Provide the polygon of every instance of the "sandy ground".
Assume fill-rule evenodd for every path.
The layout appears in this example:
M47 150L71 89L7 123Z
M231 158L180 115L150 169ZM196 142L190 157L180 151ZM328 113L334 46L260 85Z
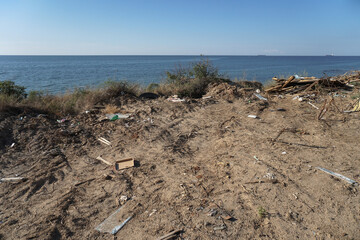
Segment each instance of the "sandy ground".
M249 92L235 93L224 95L216 89L208 92L213 98L174 103L162 98L155 100L119 100L123 113L132 113L133 118L113 121L100 121L104 114L94 111L69 118L63 123L58 123L54 118L31 111L14 111L1 114L0 147L0 177L25 176L25 181L0 183L0 239L156 239L174 230L183 230L173 239L360 239L360 205L359 186L354 186L320 171L317 167L325 168L360 182L360 113L340 114L333 105L321 120L316 119L320 112L305 101L292 100L294 96L271 96L268 102L260 101ZM123 210L119 216L119 223L129 216L134 216L117 234L101 233L94 229L121 206ZM111 162L132 156L137 162L136 167L117 171L96 159L99 155ZM343 109L353 100L346 94L339 93L335 100L337 106ZM329 96L324 95L311 100L319 108ZM103 137L112 142L112 147L98 142L97 137ZM258 115L259 119L248 118L249 114Z

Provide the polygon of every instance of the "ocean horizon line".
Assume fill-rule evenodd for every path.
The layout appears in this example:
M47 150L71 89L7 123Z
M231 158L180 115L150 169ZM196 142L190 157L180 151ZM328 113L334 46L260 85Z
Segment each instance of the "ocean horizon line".
M123 54L125 55L117 54L3 54L5 55L0 54L0 56L8 57L15 56L25 57L30 56L28 57L41 56L53 56L51 57L57 56L61 57L62 56L77 56L81 57L82 56L86 57L95 56L108 56L106 57L115 56L158 56L165 57L167 56L172 57L176 56L183 57L181 56L198 57L211 57L216 56L216 57L220 56L237 57L263 57L267 56L272 57L360 57L360 55L272 55L264 54L248 55L244 55L216 54L212 55L200 54L196 55L184 54L183 55L179 54L173 54L175 55L167 54Z

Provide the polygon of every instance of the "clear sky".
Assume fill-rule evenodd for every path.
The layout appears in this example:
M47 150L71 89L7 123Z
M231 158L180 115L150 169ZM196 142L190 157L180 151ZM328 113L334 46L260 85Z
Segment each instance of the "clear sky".
M93 55L164 55L196 55L200 54L211 55L323 55L333 53L337 55L360 55L360 0L0 0L0 55Z

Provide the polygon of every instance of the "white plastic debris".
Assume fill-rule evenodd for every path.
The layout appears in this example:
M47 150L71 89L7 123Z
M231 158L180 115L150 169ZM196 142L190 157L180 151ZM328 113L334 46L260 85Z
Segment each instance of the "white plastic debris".
M106 117L109 119L113 119L115 117L118 119L125 119L130 117L130 114L126 114L116 113L114 114L106 114Z
M349 183L354 185L358 185L359 184L355 181L342 175L331 171L324 168L318 167L316 167L320 170L333 176L341 179Z
M254 118L255 119L260 118L258 116L254 115L248 115L249 118Z
M261 100L265 101L269 100L268 99L264 97L257 93L254 93L255 96Z

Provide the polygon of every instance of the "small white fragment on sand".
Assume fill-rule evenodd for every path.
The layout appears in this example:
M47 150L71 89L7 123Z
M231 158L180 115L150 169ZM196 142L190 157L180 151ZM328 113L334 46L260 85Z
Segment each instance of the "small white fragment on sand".
M283 151L285 152L282 152L283 155L287 154L287 152Z
M258 116L254 115L248 115L249 118L254 118L255 119L260 118Z
M149 218L150 217L155 213L158 211L156 209L152 209L154 210L149 214Z
M310 102L307 103L316 109L320 109L319 108Z

